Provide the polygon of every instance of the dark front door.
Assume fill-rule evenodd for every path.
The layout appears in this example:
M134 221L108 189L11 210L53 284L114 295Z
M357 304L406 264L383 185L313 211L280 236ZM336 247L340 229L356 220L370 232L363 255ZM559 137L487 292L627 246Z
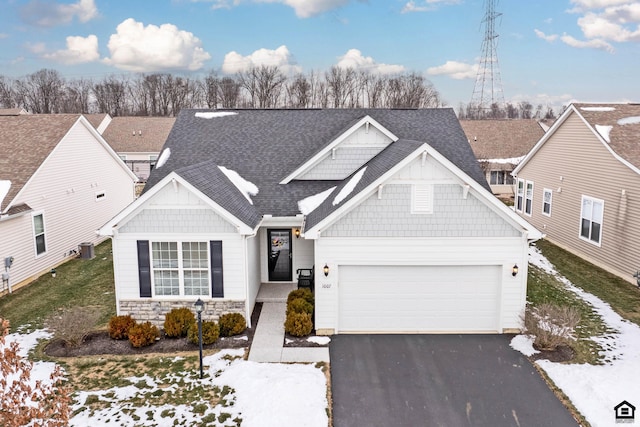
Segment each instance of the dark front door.
M292 234L290 229L267 229L268 241L268 269L269 281L292 281L292 259L291 242Z

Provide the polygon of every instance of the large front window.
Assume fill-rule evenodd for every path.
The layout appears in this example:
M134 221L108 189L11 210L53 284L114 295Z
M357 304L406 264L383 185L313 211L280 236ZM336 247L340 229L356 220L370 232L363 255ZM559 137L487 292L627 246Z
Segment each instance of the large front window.
M584 239L596 244L600 245L602 232L604 201L586 196L582 196L581 221L580 237Z
M208 296L210 291L209 272L209 258L207 242L152 242L152 262L154 295L159 296Z

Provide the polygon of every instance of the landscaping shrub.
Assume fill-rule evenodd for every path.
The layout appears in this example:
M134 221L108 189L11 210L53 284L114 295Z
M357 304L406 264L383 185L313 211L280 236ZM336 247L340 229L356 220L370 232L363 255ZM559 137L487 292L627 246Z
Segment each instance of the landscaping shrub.
M128 339L132 346L137 348L141 347L148 346L154 343L160 336L158 328L154 325L147 321L143 323L137 324L130 328L128 334Z
M182 337L186 336L190 327L195 321L195 317L191 310L185 307L173 309L167 313L165 317L164 328L165 334L170 337Z
M218 339L220 335L220 330L219 326L216 322L212 321L202 321L202 341L204 345L214 344ZM198 325L195 321L189 328L187 337L188 341L195 344L199 344L198 329Z
M62 314L49 317L46 322L47 327L53 331L54 338L62 340L68 347L75 347L79 346L94 328L101 314L99 311L88 307L76 307L64 311Z
M246 321L243 315L239 313L228 313L220 316L219 322L220 336L224 337L228 337L241 334L245 331L246 327Z
M547 303L544 303L533 309L527 308L524 318L524 323L525 331L531 335L535 336L534 345L538 350L555 350L560 344L568 344L575 339L573 334L575 327L580 323L580 314L576 308L567 306L559 306Z
M287 303L288 303L292 300L299 298L302 298L312 305L314 305L314 296L310 289L306 288L300 288L302 289L297 289L292 291L288 294Z
M136 324L136 322L131 315L122 315L118 316L112 316L109 322L108 328L109 336L113 339L118 340L127 339L129 329Z
M305 313L311 315L313 314L314 306L306 300L302 298L296 298L291 300L287 304L287 314L292 312L299 313Z
M291 312L286 316L285 325L285 331L293 336L299 337L309 335L313 329L313 325L310 314L302 313Z

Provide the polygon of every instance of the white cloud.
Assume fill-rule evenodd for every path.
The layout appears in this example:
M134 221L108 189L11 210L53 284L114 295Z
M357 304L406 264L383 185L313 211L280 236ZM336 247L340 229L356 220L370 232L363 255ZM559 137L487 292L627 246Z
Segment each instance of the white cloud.
M98 10L95 4L94 0L79 0L75 3L67 4L59 4L53 1L47 0L33 0L21 8L21 16L24 21L33 25L48 27L59 25L69 24L75 17L82 22L87 22L98 16Z
M475 64L472 65L456 61L448 61L444 64L436 67L431 67L426 70L429 75L447 75L456 80L468 79L472 79L476 77L479 65Z
M423 12L432 11L436 9L440 5L444 5L457 4L461 3L461 0L424 0L416 4L416 2L412 0L406 3L400 13Z
M388 64L376 63L372 57L364 57L359 49L349 49L343 56L339 57L339 60L336 66L344 69L350 68L356 70L363 70L375 74L395 74L404 72L405 70L404 66Z
M614 6L624 4L630 3L630 0L570 0L570 2L576 6L570 11L575 12L579 12L590 9L596 9Z
M274 3L283 4L292 8L293 8L297 16L301 18L306 18L321 14L330 10L339 8L348 4L351 0L213 0L213 9L226 8L230 8L244 2L263 3ZM366 0L357 0L361 2Z
M547 35L543 32L537 29L534 29L534 31L537 37L538 37L549 42L551 42L555 41L558 37L559 36L555 34L549 35Z
M286 46L283 45L274 50L262 48L246 56L244 56L234 51L230 52L226 54L223 62L222 69L223 73L230 74L245 71L253 67L266 66L277 66L284 74L294 74L302 71L301 67L295 64L291 54Z
M46 58L65 64L76 64L96 61L99 59L98 46L98 38L94 35L90 35L86 38L79 36L70 36L66 38L67 49L42 55Z
M116 33L111 35L108 44L110 58L104 59L106 63L125 70L139 72L149 72L171 70L197 70L203 67L205 61L212 57L202 48L202 42L193 33L181 30L172 24L152 25L146 26L130 17L117 26Z
M608 52L613 53L614 49L612 45L602 40L598 39L594 39L585 41L579 40L567 34L563 34L560 38L564 43L570 46L578 48L591 48L595 49L604 50Z

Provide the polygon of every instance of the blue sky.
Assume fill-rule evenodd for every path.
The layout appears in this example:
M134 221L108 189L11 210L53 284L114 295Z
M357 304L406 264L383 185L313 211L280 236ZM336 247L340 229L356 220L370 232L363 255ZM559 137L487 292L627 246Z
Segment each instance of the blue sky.
M430 80L448 105L455 107L471 100L483 36L484 0L65 0L3 0L0 18L0 75L14 78L24 76L43 68L54 68L67 78L85 77L99 79L112 74L121 75L133 72L168 72L187 75L202 75L213 69L222 74L240 71L252 65L278 65L288 73L316 71L323 72L335 65L365 69L374 73L419 72ZM498 55L505 100L515 102L527 100L535 104L557 106L570 101L640 101L640 2L624 0L499 0L496 9L503 14L497 21Z

